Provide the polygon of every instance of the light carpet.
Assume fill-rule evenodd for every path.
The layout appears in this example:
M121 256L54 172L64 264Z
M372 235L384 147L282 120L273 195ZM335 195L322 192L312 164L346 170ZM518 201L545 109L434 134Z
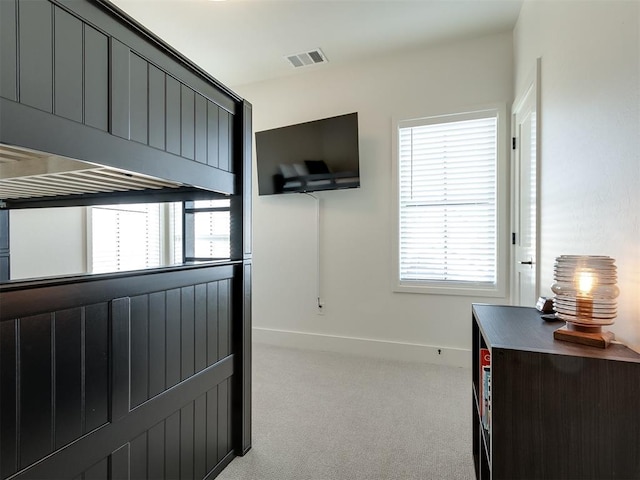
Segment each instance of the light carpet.
M333 353L293 349L254 344L253 357L253 420L252 449L243 457L235 458L219 476L219 480L409 480L417 479L470 480L474 478L471 437L471 369L416 363L388 361Z

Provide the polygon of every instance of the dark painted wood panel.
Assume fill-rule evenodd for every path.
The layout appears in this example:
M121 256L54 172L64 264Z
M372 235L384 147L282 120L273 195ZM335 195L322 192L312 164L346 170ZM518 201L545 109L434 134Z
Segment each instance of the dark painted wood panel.
M195 373L194 363L195 357L195 335L194 287L183 287L181 290L181 379L184 380Z
M91 467L84 472L83 473L83 480L108 480L109 470L109 460L110 459L106 458Z
M204 369L207 365L207 284L200 284L195 286L195 296L194 300L195 316L195 340L194 351L195 371L198 372Z
M181 87L181 155L186 158L193 160L195 157L195 92L190 88L183 84Z
M218 317L219 313L218 304L218 292L219 282L212 282L207 285L207 365L212 365L217 362L219 357L218 352Z
M176 384L180 381L181 371L181 324L180 320L181 308L181 291L178 289L173 289L166 292L166 383L166 389Z
M112 37L111 39L110 58L111 89L110 122L111 120L110 133L125 139L130 139L130 119L129 115L130 111L130 51L127 46Z
M195 94L195 160L201 163L207 164L207 100L201 94Z
M54 316L54 330L55 346L54 350L55 386L55 417L54 444L55 448L59 448L81 436L82 432L83 402L83 336L84 332L83 323L84 309L78 308L64 311L56 312Z
M219 120L218 121L220 108L212 102L208 102L207 107L207 113L208 117L207 126L207 162L210 166L218 168L219 164L219 136L218 132Z
M166 419L165 424L165 478L170 479L180 479L180 411L178 410Z
M153 397L165 390L165 365L166 361L165 348L166 329L165 308L165 292L156 292L149 295L149 397Z
M86 125L97 128L103 131L108 131L109 107L108 103L109 89L109 61L108 52L109 44L108 37L86 24L84 28L84 121Z
M180 416L180 479L193 479L194 478L194 403L189 403L181 409Z
M155 148L165 150L165 73L153 65L149 65L149 88L148 92L149 98L149 145Z
M0 96L13 100L17 100L17 15L16 0L4 0L0 2L0 30L2 33L2 42L0 42Z
M20 102L47 112L52 112L53 96L53 6L47 2L24 0L19 0L19 79Z
M109 317L108 303L101 303L85 307L84 330L85 343L84 354L84 379L85 384L84 395L84 415L85 419L84 432L88 432L108 422L109 390Z
M55 7L54 13L54 114L79 122L83 122L83 26L82 22L62 9Z
M218 361L230 354L231 334L230 297L230 280L219 281L218 290Z
M19 435L20 467L27 466L51 452L53 448L52 403L53 398L52 371L52 321L51 314L22 318L19 323L20 332L19 337L19 378L20 388L19 395L20 399L19 408Z
M165 423L164 420L148 430L148 475L149 479L161 479L165 478L164 473L164 460L163 462L165 447Z
M219 158L218 167L225 171L232 171L232 164L230 156L232 151L232 142L231 115L227 112L223 110L219 110L218 129L218 142Z
M130 371L131 385L130 389L131 408L135 407L148 399L149 349L149 324L148 295L143 295L130 298L130 339L131 343L130 360Z
M208 166L181 158L174 155L91 128L8 100L0 97L0 121L4 127L0 130L0 142L31 148L114 167L163 178L168 177L173 180L213 191L234 194L237 187L232 174L219 171L212 173ZM69 138L78 139L70 143Z
M213 469L218 462L218 391L217 387L208 391L206 395L206 435L207 439L206 443L207 447L206 456L207 471Z
M130 56L130 139L144 144L148 144L148 62L139 56L132 53Z
M110 466L109 470L110 478L114 480L116 479L121 480L130 480L130 447L129 443L127 443L111 453L110 462Z
M16 402L17 384L17 348L16 337L17 321L8 321L0 323L0 478L4 478L17 471L17 406Z
M146 480L152 478L148 476L148 455L147 432L146 432L133 439L130 443L130 480Z
M122 418L129 412L130 402L130 370L129 366L130 358L130 328L129 324L130 312L130 298L125 297L112 300L110 309L111 319L111 380L110 421L116 421Z
M231 449L229 436L230 430L229 417L231 409L229 382L230 381L226 380L218 385L218 425L217 432L218 436L217 445L217 457L218 461L222 460Z
M194 478L199 479L203 479L207 471L207 398L206 394L197 398L194 402Z
M181 122L180 118L181 114L181 90L180 83L174 78L167 75L165 81L165 95L166 93L165 103L166 151L178 155L181 153Z

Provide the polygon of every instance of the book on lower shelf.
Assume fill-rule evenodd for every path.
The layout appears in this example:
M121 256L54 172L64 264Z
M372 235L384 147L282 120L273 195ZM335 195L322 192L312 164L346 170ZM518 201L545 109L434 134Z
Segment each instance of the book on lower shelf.
M484 429L490 432L491 404L491 397L490 393L491 385L491 354L489 349L485 348L480 348L480 389L478 401L479 402L480 416L482 423Z

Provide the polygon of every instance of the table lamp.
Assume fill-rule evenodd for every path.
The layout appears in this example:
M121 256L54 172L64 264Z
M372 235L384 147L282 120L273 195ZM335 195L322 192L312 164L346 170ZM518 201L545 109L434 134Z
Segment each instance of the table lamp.
M554 308L556 317L565 321L566 325L554 332L554 339L606 348L614 338L614 333L607 331L603 331L601 327L613 324L617 313L617 298L619 294L615 260L606 256L564 255L557 258L554 267L554 283L551 288L554 293Z

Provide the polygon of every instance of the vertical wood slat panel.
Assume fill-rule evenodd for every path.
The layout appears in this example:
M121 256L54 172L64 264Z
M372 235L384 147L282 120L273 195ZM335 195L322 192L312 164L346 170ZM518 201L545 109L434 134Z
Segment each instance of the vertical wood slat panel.
M219 120L219 112L220 108L212 102L207 101L207 113L208 117L207 126L207 164L214 167L219 167L219 134L218 130Z
M218 461L222 460L226 454L230 451L229 436L229 411L230 407L229 396L229 380L227 379L218 385L218 424L217 433L218 437L217 446L218 444L217 455Z
M165 73L153 65L149 65L149 123L148 127L149 131L149 145L156 148L164 150L165 146Z
M149 478L147 473L148 457L148 452L147 431L130 441L130 480L146 480Z
M207 285L207 364L208 366L212 365L218 361L218 290L219 282L212 282Z
M62 9L55 7L54 14L54 114L79 122L83 122L83 27L82 22Z
M25 467L52 451L52 439L53 435L52 426L53 415L52 408L52 314L44 314L36 316L21 318L19 324L20 333L19 338L19 376L20 390L19 423L20 441L19 446L20 468Z
M165 104L166 124L165 122L166 147L166 151L179 155L181 152L181 148L180 144L181 140L181 127L180 123L181 109L181 92L180 83L173 77L166 75L165 91L166 95Z
M130 106L130 51L128 47L111 36L111 67L110 71L111 75L111 103L110 108L111 114L110 121L111 119L110 133L125 139L130 139L130 122L129 118Z
M55 370L55 415L54 448L59 448L78 438L82 433L82 396L83 392L82 369L83 360L82 355L82 320L84 312L81 308L56 312L54 316L55 358L54 366Z
M194 374L195 343L194 332L195 334L194 301L194 286L189 287L185 287L181 289L181 379L184 380Z
M195 158L195 92L183 83L181 86L181 155L186 158L193 159Z
M14 101L17 100L17 38L16 17L17 9L15 0L4 0L0 2L0 31L2 31L2 42L0 42L0 69L0 96Z
M195 373L203 370L207 365L207 284L201 284L195 286L195 349Z
M219 112L219 122L218 129L219 143L218 147L219 151L219 160L218 167L225 171L232 171L231 153L232 149L231 131L232 133L231 124L231 114L224 110L220 109Z
M179 289L174 289L166 292L166 383L166 389L176 384L180 381L181 369L181 342L180 338L181 332L180 314L181 312L181 298Z
M210 471L218 462L217 454L218 454L218 404L218 389L216 387L206 392L206 443L207 447L206 454L206 463L207 471Z
M130 480L130 444L128 442L113 452L110 457L110 478L113 480Z
M195 160L201 163L207 164L207 99L202 96L203 95L196 94L195 99Z
M230 338L231 334L230 325L230 299L229 280L219 280L218 307L218 360L222 359L230 354Z
M157 395L165 390L165 335L166 329L165 306L165 296L164 292L157 292L149 295L149 398Z
M165 466L163 461L165 448L165 422L163 421L148 430L148 479L164 479Z
M112 341L111 350L112 375L111 406L110 418L112 422L120 419L129 412L129 398L130 372L129 368L130 358L129 348L130 300L128 297L111 300L111 327L112 331L111 336Z
M207 394L201 396L194 401L194 479L203 479L207 471Z
M39 2L27 0L19 0L19 7L19 84L20 102L47 112L52 113L53 97L53 43L52 26L53 6L48 2Z
M108 457L94 465L83 473L83 480L108 480L109 468L109 459Z
M189 403L181 409L180 416L180 479L193 479L194 478L194 403Z
M5 478L17 471L17 406L16 402L17 374L17 363L16 359L17 351L16 337L17 321L5 321L0 324L0 477Z
M148 144L148 62L132 52L130 58L130 139L144 144Z
M109 362L108 340L109 335L108 303L103 303L89 306L85 308L85 384L84 403L85 419L84 434L108 422Z
M165 478L170 479L180 479L180 411L178 410L166 419L165 424Z
M148 399L148 376L149 372L148 357L149 346L148 344L149 326L148 295L141 295L130 298L130 340L131 344L130 359L130 375L131 381L130 390L131 408L141 404Z
M84 120L85 124L104 131L108 131L109 107L108 102L109 90L109 76L108 37L86 24L84 28Z

